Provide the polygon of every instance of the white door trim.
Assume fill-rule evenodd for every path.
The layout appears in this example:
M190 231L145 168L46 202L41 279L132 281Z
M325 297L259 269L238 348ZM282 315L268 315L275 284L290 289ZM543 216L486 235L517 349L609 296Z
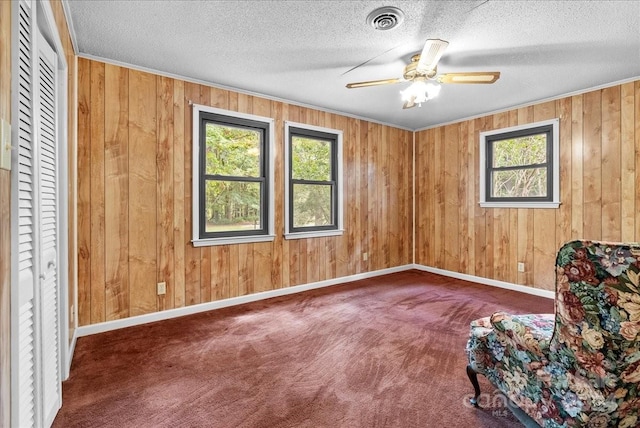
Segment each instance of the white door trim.
M38 22L38 25L57 55L57 67L58 81L56 98L57 96L58 142L57 146L58 166L58 207L59 253L60 267L58 275L59 282L60 324L61 375L63 380L68 379L72 355L69 334L68 270L69 248L68 235L67 231L69 222L68 215L68 148L68 66L62 42L57 27L51 4L47 2L37 2L42 9L45 22Z

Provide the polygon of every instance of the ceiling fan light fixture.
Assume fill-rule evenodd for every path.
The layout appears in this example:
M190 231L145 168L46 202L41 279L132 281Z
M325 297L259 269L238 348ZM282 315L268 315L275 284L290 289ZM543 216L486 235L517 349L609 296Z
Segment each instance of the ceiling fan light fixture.
M408 102L412 102L419 105L432 99L438 96L441 89L441 87L438 83L432 82L427 82L423 80L417 80L404 90L400 91L403 101Z
M367 23L375 29L384 31L392 29L400 25L404 19L404 12L400 9L395 7L387 6L388 7L383 7L373 10L367 17Z

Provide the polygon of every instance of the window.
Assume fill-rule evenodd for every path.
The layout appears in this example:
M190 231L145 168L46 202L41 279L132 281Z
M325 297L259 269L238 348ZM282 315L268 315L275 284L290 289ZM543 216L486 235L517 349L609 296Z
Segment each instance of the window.
M288 239L342 234L342 132L335 130L288 122L285 125L285 136L287 144L285 163L287 172L285 194L285 234Z
M273 139L273 119L222 110L194 104L193 143L193 244L197 246L273 240L273 160L269 144Z
M558 119L480 133L480 206L487 207L557 208L559 204L559 168Z

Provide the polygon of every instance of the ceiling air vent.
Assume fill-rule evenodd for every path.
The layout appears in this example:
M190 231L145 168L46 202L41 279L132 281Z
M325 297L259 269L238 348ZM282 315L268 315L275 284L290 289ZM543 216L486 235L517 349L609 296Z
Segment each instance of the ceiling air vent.
M371 12L367 17L367 23L377 30L389 30L399 26L403 22L404 16L403 11L395 7L381 7Z

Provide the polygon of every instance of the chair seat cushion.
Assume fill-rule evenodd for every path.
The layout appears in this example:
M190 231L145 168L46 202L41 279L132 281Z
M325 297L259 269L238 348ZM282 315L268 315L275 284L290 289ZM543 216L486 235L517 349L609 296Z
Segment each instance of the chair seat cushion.
M497 332L506 335L508 339L512 340L518 349L530 352L540 356L548 350L550 341L554 330L555 318L555 314L537 314L513 315L501 312L496 312L490 318L490 322L492 326Z
M531 356L542 356L543 352L549 348L549 343L553 333L554 323L554 314L540 314L512 315L496 311L492 316L478 319L471 322L470 338L467 344L467 352L470 363L478 372L483 373L489 368L493 368L496 363L502 360L507 345L511 345L512 348L527 352Z

